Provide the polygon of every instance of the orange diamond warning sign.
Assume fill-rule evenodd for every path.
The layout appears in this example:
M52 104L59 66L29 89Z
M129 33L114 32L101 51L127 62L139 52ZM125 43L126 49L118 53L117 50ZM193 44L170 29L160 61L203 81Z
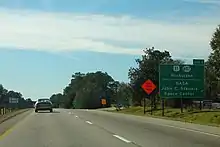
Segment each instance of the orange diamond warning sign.
M148 80L143 83L145 84L142 84L141 88L142 86L142 88L148 95L152 93L156 88L155 84L150 80Z

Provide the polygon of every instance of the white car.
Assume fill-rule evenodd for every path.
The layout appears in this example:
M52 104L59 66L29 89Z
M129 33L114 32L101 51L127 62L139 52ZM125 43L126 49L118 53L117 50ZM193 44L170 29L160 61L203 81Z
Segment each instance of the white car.
M39 110L50 110L48 111L53 112L53 107L52 102L48 99L38 99L36 103L35 104L35 110L36 114Z

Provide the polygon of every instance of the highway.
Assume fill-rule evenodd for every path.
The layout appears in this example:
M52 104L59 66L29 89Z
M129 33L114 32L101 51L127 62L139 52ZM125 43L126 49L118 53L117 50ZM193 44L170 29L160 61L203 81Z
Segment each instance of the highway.
M57 109L52 113L44 113L46 112L38 113L30 112L27 116L20 120L12 127L7 130L4 134L0 136L0 147L220 147L220 129L212 127L205 127L198 125L190 124L186 124L178 122L149 118L145 118L136 116L113 113L95 110L77 110ZM4 126L1 123L0 126Z

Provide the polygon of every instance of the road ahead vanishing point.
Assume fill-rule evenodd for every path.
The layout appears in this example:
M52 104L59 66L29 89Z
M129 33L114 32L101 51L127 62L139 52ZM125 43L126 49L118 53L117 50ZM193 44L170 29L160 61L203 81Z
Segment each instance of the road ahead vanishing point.
M192 124L185 124L181 122L177 122L129 115L113 113L95 110L75 110L57 109L52 113L36 113L32 112L9 129L0 137L0 146L3 147L220 147L220 129L212 127L203 126ZM0 131L1 129L5 124L1 124Z

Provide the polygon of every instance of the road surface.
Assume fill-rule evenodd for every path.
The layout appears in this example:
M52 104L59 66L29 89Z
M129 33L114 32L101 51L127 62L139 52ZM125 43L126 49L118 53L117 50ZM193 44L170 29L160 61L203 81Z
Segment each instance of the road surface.
M56 109L54 113L36 113L32 112L13 126L13 127L0 136L0 146L3 147L220 147L220 130L213 128L200 128L200 126L194 126L204 130L190 130L190 125L186 125L186 128L178 126L175 126L179 123L170 121L168 125L166 121L160 120L162 121L140 117L93 110L74 110Z

